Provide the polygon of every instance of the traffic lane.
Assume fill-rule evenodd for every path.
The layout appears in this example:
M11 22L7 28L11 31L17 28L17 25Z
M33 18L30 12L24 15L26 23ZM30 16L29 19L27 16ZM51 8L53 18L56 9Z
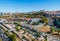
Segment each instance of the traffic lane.
M9 39L4 33L1 28L0 31L0 36L2 39L2 41L9 41Z

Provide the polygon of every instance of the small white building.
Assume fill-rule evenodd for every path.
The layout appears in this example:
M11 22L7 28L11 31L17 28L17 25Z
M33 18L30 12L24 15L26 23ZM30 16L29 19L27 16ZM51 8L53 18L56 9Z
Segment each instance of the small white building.
M33 18L32 17L31 22L37 22L41 19L39 18Z
M39 22L40 18L31 18L28 23L29 24L35 23Z
M4 18L0 18L0 23L4 23L9 22Z

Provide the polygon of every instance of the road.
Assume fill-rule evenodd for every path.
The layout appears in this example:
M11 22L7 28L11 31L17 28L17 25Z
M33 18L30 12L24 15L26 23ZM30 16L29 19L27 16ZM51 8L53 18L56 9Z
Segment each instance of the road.
M48 36L48 40L51 41L60 41L60 39L50 34L45 33L41 31L40 33L43 33L40 35L44 36L47 35Z
M53 19L51 17L47 17L48 19L48 25L53 25Z
M9 41L10 39L6 36L2 30L1 28L0 31L0 36L2 39L2 41Z
M7 25L3 23L2 25L6 27L5 28L9 29L7 30L14 33L18 36L21 41L22 41L22 34L18 33L16 30L15 31L12 26L11 28L7 26L5 26ZM13 30L11 31L10 31L12 28Z
M48 40L51 41L60 41L60 39L50 34L45 33L41 31L36 30L37 29L33 29L35 30L38 32L40 32L42 36L47 35L48 36ZM13 32L17 34L19 38L21 38L20 34L18 32L14 31ZM27 26L28 26L27 24L21 24ZM31 25L29 25L29 27L30 29L31 27ZM6 27L10 29L12 28ZM35 28L34 25L33 28Z

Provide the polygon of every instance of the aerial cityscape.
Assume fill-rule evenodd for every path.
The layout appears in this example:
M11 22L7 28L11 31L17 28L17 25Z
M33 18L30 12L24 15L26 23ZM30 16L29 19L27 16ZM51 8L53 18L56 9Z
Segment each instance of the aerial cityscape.
M60 41L60 0L0 0L0 41Z

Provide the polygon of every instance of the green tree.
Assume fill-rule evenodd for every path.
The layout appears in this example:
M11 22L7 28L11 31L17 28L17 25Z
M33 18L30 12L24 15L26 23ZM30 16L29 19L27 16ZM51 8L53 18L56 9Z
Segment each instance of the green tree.
M8 31L9 30L5 31L5 34L9 37L10 36L10 32Z
M45 41L49 41L46 39L48 39L46 34L45 39Z
M0 25L0 29L3 29L2 25L1 27Z
M2 41L2 38L0 36L0 41Z
M35 38L33 38L32 41L35 41Z
M44 12L37 12L37 15L40 15L45 16L46 13Z
M60 28L58 28L58 35L60 32Z
M16 31L19 31L21 29L19 27L21 26L16 26Z
M11 34L9 37L12 41L16 41L16 35L15 34Z
M37 37L40 37L40 34L39 33L35 33L36 38Z
M12 41L16 41L16 35L15 34L11 34L9 31L5 31L5 33Z
M22 39L25 39L25 36L22 36Z
M50 30L52 34L55 30L52 26L50 29Z
M46 17L42 17L42 22L46 23L44 24L47 25L48 25L48 19Z

